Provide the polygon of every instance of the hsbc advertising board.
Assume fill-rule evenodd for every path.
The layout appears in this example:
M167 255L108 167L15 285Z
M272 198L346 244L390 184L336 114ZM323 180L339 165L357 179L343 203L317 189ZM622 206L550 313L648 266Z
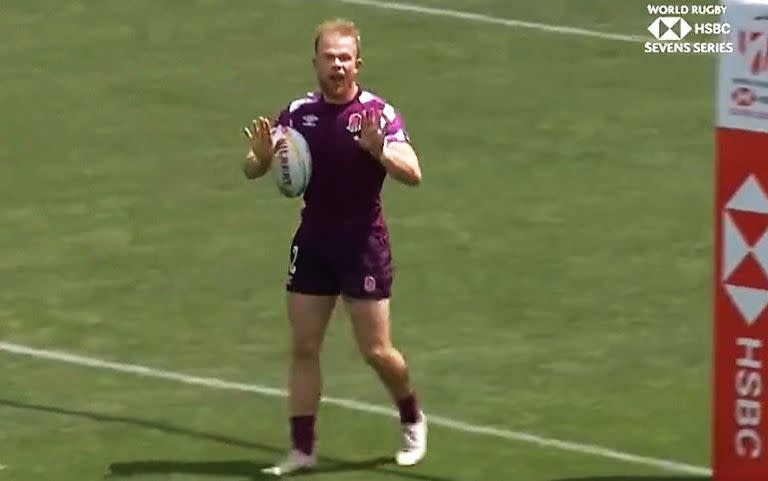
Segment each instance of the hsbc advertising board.
M735 45L733 53L719 55L717 87L715 254L714 344L713 475L715 481L768 481L768 434L766 412L768 397L768 75L768 1L722 1L728 7L721 20L732 27L727 39Z

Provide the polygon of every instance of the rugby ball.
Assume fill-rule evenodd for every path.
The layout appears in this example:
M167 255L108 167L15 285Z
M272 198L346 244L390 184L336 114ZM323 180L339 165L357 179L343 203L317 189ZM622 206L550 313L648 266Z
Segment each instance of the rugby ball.
M273 176L280 193L289 198L300 196L305 192L311 178L311 153L307 142L303 135L293 128L284 126L277 126L272 131L272 138L275 146L280 139L286 139L285 146L277 151L271 166Z

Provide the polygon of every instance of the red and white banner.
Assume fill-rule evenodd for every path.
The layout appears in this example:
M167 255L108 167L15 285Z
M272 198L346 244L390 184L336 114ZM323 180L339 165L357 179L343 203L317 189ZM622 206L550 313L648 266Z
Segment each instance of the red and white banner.
M734 53L720 55L718 78L716 152L715 289L713 449L713 472L715 481L768 481L768 323L768 0L735 0L722 2L727 8L720 22L731 25L729 40L735 44Z

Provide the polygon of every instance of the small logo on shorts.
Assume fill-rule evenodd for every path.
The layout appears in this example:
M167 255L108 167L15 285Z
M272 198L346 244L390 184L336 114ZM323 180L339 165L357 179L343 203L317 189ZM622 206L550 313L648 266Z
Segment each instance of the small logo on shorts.
M369 293L374 291L376 288L376 280L371 276L366 276L364 280L364 290Z

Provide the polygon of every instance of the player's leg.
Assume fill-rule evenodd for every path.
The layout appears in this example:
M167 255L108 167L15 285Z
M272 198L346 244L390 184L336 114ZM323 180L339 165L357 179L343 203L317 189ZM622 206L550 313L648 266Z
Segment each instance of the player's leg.
M291 450L285 459L273 466L262 470L263 473L279 476L314 467L317 462L315 450L315 428L320 401L322 386L322 379L320 365L320 353L325 331L334 308L337 296L333 295L313 295L296 292L288 292L287 301L288 313L291 329L291 345L289 371L289 399Z
M390 320L389 299L352 298L345 295L345 304L352 322L354 335L361 353L367 362L376 372L388 390L399 410L403 439L403 447L396 455L397 464L408 466L418 463L426 454L427 433L426 418L419 408L415 393L410 382L407 364L402 354L392 343L390 333Z
M374 229L363 236L353 238L340 253L340 264L344 265L341 286L346 308L352 321L354 334L360 351L368 363L377 373L388 389L395 401L401 401L412 394L409 381L408 370L403 356L392 344L390 334L390 313L389 302L393 280L391 252L387 232L383 229ZM413 422L410 415L407 420Z
M361 243L359 238L352 241L344 250L339 262L343 266L342 289L346 307L352 322L354 334L361 353L383 382L399 409L403 436L403 449L395 456L399 465L413 465L422 459L426 452L426 419L419 409L415 394L410 383L408 368L402 354L393 346L390 335L390 315L389 302L393 278L391 251L386 231L373 229Z
M404 399L412 394L407 366L404 357L393 345L391 341L389 315L389 299L360 299L345 297L345 306L352 322L353 332L359 349L363 357L378 375L395 401Z
M293 447L309 455L314 453L314 426L319 407L322 388L322 377L320 365L320 353L325 332L336 302L336 296L327 296L309 295L296 292L288 292L288 312L291 329L291 347L289 373L289 404Z
M322 243L318 239L299 230L291 246L289 276L287 286L287 308L290 326L291 342L289 369L289 396L290 428L292 449L286 458L278 464L262 471L269 474L282 475L312 467L316 465L315 442L315 427L322 389L322 379L320 367L320 353L324 335L340 290L338 281L332 274L325 261Z

